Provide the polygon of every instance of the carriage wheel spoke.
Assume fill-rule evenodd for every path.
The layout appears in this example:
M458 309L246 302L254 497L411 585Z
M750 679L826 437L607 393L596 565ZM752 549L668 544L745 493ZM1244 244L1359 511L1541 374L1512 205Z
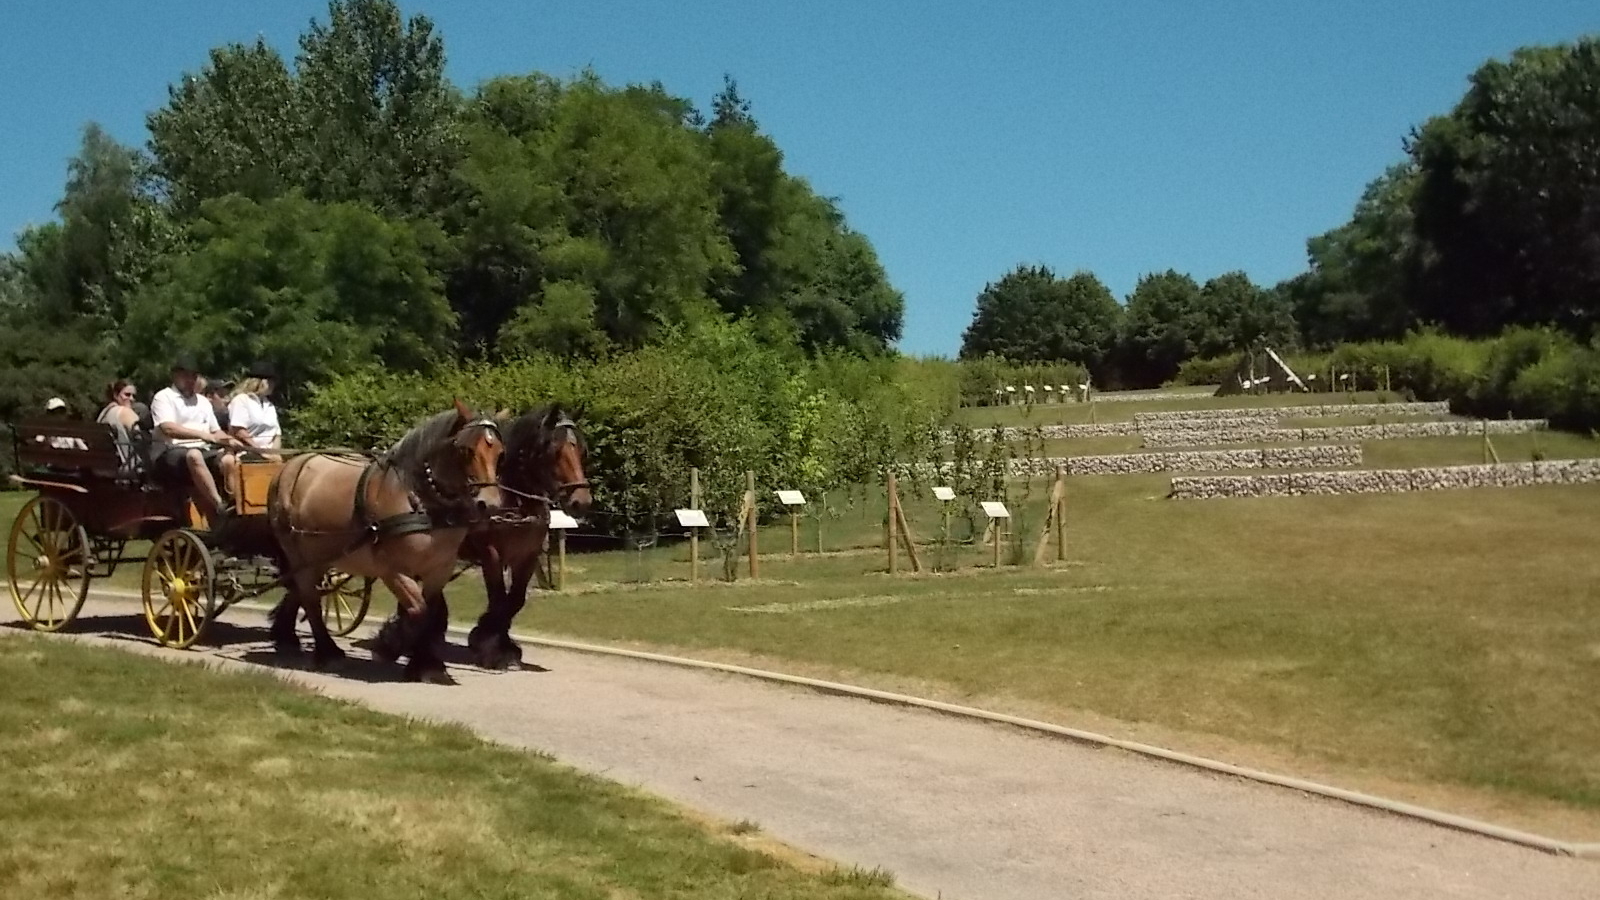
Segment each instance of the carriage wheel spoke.
M50 606L50 613L47 624L52 627L63 621L65 616L65 611L68 605L64 595L64 587L59 580L51 583L51 590L52 596ZM58 604L60 608L60 613L58 613Z
M41 606L45 598L45 590L40 590L38 599L33 604L28 617L30 621L38 621ZM42 579L34 581L34 587L30 589L26 597L33 598L34 590L46 586L46 582Z

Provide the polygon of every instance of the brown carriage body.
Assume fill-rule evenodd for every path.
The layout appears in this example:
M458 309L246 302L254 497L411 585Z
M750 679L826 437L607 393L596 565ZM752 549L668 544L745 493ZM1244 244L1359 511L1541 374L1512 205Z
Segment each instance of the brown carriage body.
M77 615L93 579L110 577L121 562L143 562L142 590L147 620L159 642L185 648L196 642L205 623L232 603L259 596L277 585L278 547L266 516L271 485L284 464L277 459L242 461L227 488L236 509L224 528L213 529L193 503L190 487L161 484L148 474L146 447L135 442L126 461L112 426L96 422L38 419L19 423L15 436L19 472L12 481L39 494L19 512L8 542L8 572L13 599L25 620L38 630L59 631ZM370 601L371 583L361 592L330 576L324 601L339 604L334 612L345 634L359 624ZM131 541L152 541L150 553L141 561L123 554ZM42 580L30 596L21 585L29 573Z

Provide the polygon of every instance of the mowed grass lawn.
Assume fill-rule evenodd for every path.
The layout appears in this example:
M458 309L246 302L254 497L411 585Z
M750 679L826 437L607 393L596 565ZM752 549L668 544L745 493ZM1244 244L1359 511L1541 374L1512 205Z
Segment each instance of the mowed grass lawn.
M1417 493L1398 495L1172 502L1167 475L1069 479L1068 561L1058 568L989 570L988 548L957 542L943 559L955 572L891 577L884 573L880 499L826 520L825 555L790 560L787 526L764 528L761 579L718 584L709 541L702 543L702 583L691 587L682 543L645 552L571 553L566 593L538 595L516 623L519 630L761 665L1007 710L1334 782L1574 838L1600 838L1600 575L1600 485ZM1478 438L1367 442L1367 467L1476 462L1482 451ZM1012 485L1011 503L1030 556L1047 484ZM937 538L942 520L924 485L905 484L907 515L922 542ZM1547 434L1537 438L1548 457L1597 455L1600 445L1584 436ZM469 623L482 608L482 588L467 576L449 591L454 618ZM1503 459L1532 450L1532 437L1495 437ZM801 547L815 547L815 523L806 523ZM940 551L925 543L920 552L930 568ZM387 591L378 590L376 616L388 605ZM970 536L958 517L955 538Z
M314 695L266 674L223 673L50 638L0 636L0 831L0 896L22 898L433 898L834 898L838 900L901 897L886 873L834 869L769 842L749 823L713 826L666 803L530 754L486 744L460 728L421 724Z

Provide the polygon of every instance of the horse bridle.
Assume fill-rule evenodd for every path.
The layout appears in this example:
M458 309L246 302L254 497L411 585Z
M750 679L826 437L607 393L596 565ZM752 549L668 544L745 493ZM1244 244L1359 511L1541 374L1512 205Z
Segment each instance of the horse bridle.
M573 493L580 489L586 489L590 487L589 481L586 478L571 482L562 482L555 485L555 490L557 497L557 503L564 506ZM576 424L569 416L563 415L556 425L556 430L567 429L568 444L578 445L577 428Z
M448 505L470 499L470 495L475 491L488 487L501 487L497 476L491 481L477 481L464 476L461 495L459 498L452 498L436 480L432 462L424 463L423 472L427 486L439 499ZM459 430L463 431L476 426L482 426L489 429L497 438L500 434L497 423L488 418L481 418L468 423ZM463 471L463 477L467 472Z

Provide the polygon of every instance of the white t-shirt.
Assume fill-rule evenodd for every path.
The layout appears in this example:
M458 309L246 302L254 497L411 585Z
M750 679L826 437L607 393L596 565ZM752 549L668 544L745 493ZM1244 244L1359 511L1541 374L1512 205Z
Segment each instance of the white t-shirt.
M153 444L153 453L158 454L169 447L207 447L208 441L191 438L171 438L163 433L160 426L168 422L214 434L220 430L211 402L198 394L185 398L176 388L169 386L156 393L150 404L151 415L155 430Z
M274 404L268 399L247 393L240 393L228 403L230 428L244 428L255 446L265 448L276 447L281 437L278 415Z

